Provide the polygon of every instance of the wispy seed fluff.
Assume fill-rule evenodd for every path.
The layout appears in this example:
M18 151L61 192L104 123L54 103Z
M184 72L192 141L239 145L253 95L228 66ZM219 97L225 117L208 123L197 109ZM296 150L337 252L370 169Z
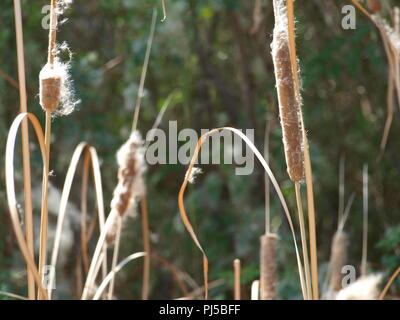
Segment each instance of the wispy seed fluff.
M194 183L198 175L200 175L202 173L202 169L197 167L192 167L192 169L189 173L189 171L186 172L186 177L185 177L188 181L190 183Z
M359 279L345 288L340 291L339 292L336 297L336 300L377 300L379 295L379 284L381 281L382 277L379 273L378 275L374 275L364 276L359 278Z
M380 14L375 14L371 15L372 20L373 19L380 30L385 33L392 47L396 52L397 55L400 55L400 33L395 31L387 22L388 21L384 20Z
M69 74L70 64L60 62L58 58L56 58L53 66L48 63L43 67L39 75L40 85L39 95L40 97L40 104L44 111L49 111L55 115L69 115L80 101L76 99L72 87L72 81Z
M347 264L348 238L345 232L341 231L337 231L334 236L331 247L330 266L330 289L334 292L339 292L342 288L342 277L343 279L342 267Z
M126 142L121 147L117 153L117 161L119 166L118 173L118 183L114 191L111 203L111 212L117 214L122 218L126 217L128 212L135 206L137 199L144 195L145 189L143 178L143 175L146 169L144 155L144 144L140 134L138 131L134 131ZM116 229L112 227L107 237L107 242L112 242L114 238Z
M300 111L300 101L296 94L290 56L287 12L284 0L274 0L275 26L273 36L273 41L271 45L279 104L279 108L285 153L288 174L291 180L295 182L302 180L304 175L303 158L303 140L299 113Z

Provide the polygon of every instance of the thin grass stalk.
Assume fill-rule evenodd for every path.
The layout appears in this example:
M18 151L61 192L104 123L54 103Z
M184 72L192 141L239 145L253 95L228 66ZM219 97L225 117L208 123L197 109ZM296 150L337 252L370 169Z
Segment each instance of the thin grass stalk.
M48 187L50 154L51 134L51 127L52 109L45 109L45 115L46 119L45 128L45 139L46 153L47 171L43 170L42 191L42 197L41 201L42 205L41 214L40 238L39 257L39 272L43 275L44 268L46 264L48 228ZM56 8L57 10L57 4L56 0L51 0L50 21L48 55L48 62L51 68L53 68L56 51L55 49L56 45L57 17ZM38 299L40 300L43 298L40 292L38 292Z
M196 234L189 220L185 209L184 200L184 195L189 182L189 177L191 177L194 166L198 158L201 147L207 137L221 130L227 130L232 132L237 135L248 145L267 173L272 184L277 194L284 211L289 224L290 230L292 234L298 268L301 287L304 299L306 296L303 266L300 257L293 223L285 199L273 173L264 158L249 138L240 131L234 128L228 127L220 128L214 129L202 135L197 142L196 147L179 192L178 199L178 204L182 220L186 229L194 242L203 255L203 266L205 299L208 299L208 259L206 254L198 239Z
M345 184L345 158L342 154L342 156L340 156L339 165L339 182L338 199L339 204L338 209L338 224L342 221L344 213L344 204Z
M29 143L28 119L24 118L22 125L22 145L23 167L24 193L24 197L25 229L28 251L32 259L34 259L34 241L33 224L31 178ZM14 0L14 10L16 33L17 54L18 66L18 73L20 104L20 113L27 113L27 102L26 85L25 72L24 51L23 34L22 17L20 0ZM28 297L31 301L35 299L35 280L32 272L27 266Z
M183 282L181 278L183 272L178 269L171 263L166 259L158 255L153 252L151 252L151 256L152 258L157 260L158 261L167 268L167 269L171 274L175 280L175 281L182 292L184 296L188 296L189 292L187 287L184 281Z
M166 9L166 5L165 0L160 1L162 2L163 17L161 21L162 22L166 21L167 17Z
M134 113L131 132L133 132L136 130L138 121L139 113L141 105L142 98L144 95L144 85L146 77L148 66L154 35L157 15L157 11L154 7L153 11L151 25L150 33L149 37L147 41L145 57L140 80L137 98L135 104Z
M7 200L12 223L13 228L21 251L25 261L36 283L44 298L46 299L47 295L33 257L30 252L28 246L28 241L25 237L21 227L21 223L17 206L18 206L16 197L14 175L14 153L16 140L19 128L25 118L28 118L33 126L38 140L42 157L43 165L46 166L45 156L46 158L46 150L44 142L44 136L39 122L33 114L27 113L21 113L14 120L10 128L7 140L6 149L5 174L6 180Z
M297 182L294 183L295 188L297 208L297 212L299 217L301 244L303 252L303 256L304 270L306 280L307 296L307 300L312 300L311 277L310 264L308 256L308 248L306 230L305 221L303 211L303 203L301 199L301 195L300 184Z
M115 248L113 252L112 263L111 270L114 270L117 265L118 261L118 256L119 252L121 235L122 231L122 217L118 215L117 214L116 221L117 225L117 229L115 239L114 248ZM110 281L107 297L108 300L112 300L114 288L115 279L113 275Z
M0 77L1 77L5 80L12 86L16 89L19 90L19 85L17 81L9 75L6 73L1 69L0 70Z
M98 300L106 288L108 284L115 276L115 274L119 272L127 263L131 261L145 256L147 254L144 252L139 252L130 255L124 259L114 268L109 273L102 282L94 295L93 300Z
M83 262L85 273L87 274L89 267L89 260L88 249L87 242L88 244L87 222L86 224L87 218L87 203L88 181L89 175L90 157L90 153L85 153L82 173L81 192L81 204L80 202L81 208L81 248L82 258L78 258Z
M271 228L270 205L270 182L267 173L264 173L264 181L265 189L264 187L265 207L265 234L269 234L271 232ZM269 165L269 143L270 127L270 123L269 119L267 119L265 132L264 141L264 156L265 160Z
M361 276L365 276L367 272L367 263L368 241L368 165L364 163L363 170L363 234L362 249L361 272Z
M318 267L316 237L315 209L312 172L311 159L309 152L309 146L302 113L299 113L303 139L303 144L305 172L307 192L308 221L309 225L309 240L310 244L311 266L312 288L314 301L319 299L318 276ZM292 70L294 75L295 88L298 97L300 100L300 89L298 71L295 36L295 28L294 9L293 0L287 0L288 7L289 41ZM299 108L300 112L301 108Z
M241 288L240 284L241 280L241 262L239 259L235 259L233 263L234 275L234 300L241 300Z
M261 236L260 240L261 244L260 267L260 300L276 300L276 283L277 285L276 272L277 267L276 260L276 250L277 234L268 234Z
M396 278L400 273L400 266L392 275L387 283L379 296L379 300L384 300L385 297L390 287Z
M143 275L142 298L143 300L147 300L149 296L150 280L150 262L151 253L150 234L148 218L148 214L147 199L146 195L143 195L140 200L140 204L142 216L142 232L144 251L147 254L144 258Z
M330 287L335 294L342 289L342 280L343 276L342 272L342 268L347 262L348 240L346 233L340 230L337 230L334 235L332 242L331 251L330 262L329 267L330 265Z
M17 300L30 300L26 297L24 297L13 293L2 291L0 291L0 296L2 295L8 297L13 298Z
M62 229L67 207L69 197L73 182L73 181L78 164L81 157L84 152L89 152L91 156L91 160L93 171L95 191L96 191L96 198L99 220L100 234L104 234L105 225L104 208L100 168L99 160L95 149L89 146L86 142L81 142L75 149L72 157L70 163L64 183L61 197L57 223L55 236L51 260L51 269L55 270L57 262L61 238ZM53 272L51 274L48 291L49 298L51 298L53 284L55 280ZM98 254L103 251L102 268L104 269L106 258L104 243ZM89 266L89 271L87 277L89 277L91 270Z

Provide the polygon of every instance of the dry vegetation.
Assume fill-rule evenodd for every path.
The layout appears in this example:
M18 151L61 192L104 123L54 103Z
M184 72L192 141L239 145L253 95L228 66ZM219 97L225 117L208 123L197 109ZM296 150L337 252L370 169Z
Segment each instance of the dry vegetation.
M1 293L19 299L52 299L55 294L51 288L57 279L57 273L50 273L50 286L42 286L43 267L50 264L56 271L65 218L68 213L67 204L79 163L83 159L80 214L81 238L75 245L80 248L78 261L81 286L74 289L81 299L115 299L119 296L114 284L118 273L128 262L141 258L143 265L142 299L151 299L151 261L157 261L166 267L182 293L182 299L213 299L208 290L219 283L209 279L209 270L216 261L209 261L206 248L200 243L202 238L191 224L184 197L186 190L200 170L195 165L202 146L211 134L225 130L239 136L249 147L265 171L265 231L259 242L260 263L258 279L251 286L251 299L271 300L278 299L277 284L280 280L277 274L277 244L280 240L279 234L272 226L270 204L270 183L274 190L274 199L278 199L289 225L297 267L286 264L283 268L295 268L304 300L333 299L383 299L400 270L387 279L378 274L372 274L368 268L368 183L368 165L363 170L363 232L361 275L357 281L343 289L342 267L348 263L349 238L346 232L354 196L344 206L344 160L340 171L338 228L332 239L329 267L327 287L318 281L324 277L318 268L317 235L314 189L319 180L313 177L306 125L302 113L303 103L298 62L301 58L296 52L294 0L273 0L275 24L271 46L283 142L281 147L285 155L288 174L293 184L296 208L291 208L269 164L269 124L267 123L264 157L254 144L239 130L229 127L217 128L200 137L177 196L182 222L202 255L204 284L189 292L190 280L169 261L157 255L151 248L149 224L158 223L148 216L146 182L145 144L139 130L141 105L157 17L156 9L153 13L137 98L133 112L129 139L116 152L118 182L114 190L108 215L104 200L100 163L95 147L85 142L80 143L73 152L62 192L54 238L49 242L49 218L48 211L49 165L58 159L51 158L51 132L52 118L69 115L78 103L72 88L69 62L61 62L60 54L68 47L57 44L56 38L58 21L73 1L51 0L51 13L47 62L39 74L40 84L39 93L40 103L45 113L45 126L44 133L37 117L27 109L22 18L20 0L14 0L18 62L18 85L20 97L20 112L10 127L6 150L6 182L8 205L13 227L27 270L28 297L23 297L7 292ZM400 9L382 7L379 1L352 1L376 26L383 41L389 67L387 117L380 147L380 158L385 151L394 114L394 95L400 104ZM35 253L32 201L32 178L29 145L33 139L28 134L28 125L32 125L40 146L43 164L39 251ZM122 229L131 215L142 219L142 236L143 250L120 259L120 245L125 241ZM20 217L14 178L14 157L17 134L21 130L22 136L23 184L24 194L23 223ZM233 277L232 296L237 300L250 295L241 293L242 261L236 258L233 262ZM91 169L94 183L96 212L88 226L88 188ZM260 1L255 1L253 33L259 28L261 11ZM390 10L393 23L386 20L382 10ZM170 99L154 123L157 128ZM162 1L163 21L167 19L166 4ZM94 248L87 243L96 235ZM70 121L66 116L56 121ZM318 212L319 217L328 213ZM301 7L301 0L295 3Z

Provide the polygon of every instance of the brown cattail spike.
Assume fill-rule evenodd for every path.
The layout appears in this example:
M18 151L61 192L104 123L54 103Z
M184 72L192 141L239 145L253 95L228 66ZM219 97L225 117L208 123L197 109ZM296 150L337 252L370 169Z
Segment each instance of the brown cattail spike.
M43 109L46 111L54 112L57 108L60 100L60 96L61 78L59 77L49 77L40 79L40 103Z
M285 4L283 0L274 0L275 24L272 46L272 54L274 65L279 104L279 110L283 135L283 141L287 166L287 170L291 180L295 182L301 181L304 175L303 158L303 140L299 115L300 109L300 102L295 92L295 88L293 74L291 65L288 32L288 23Z
M342 271L342 267L346 264L347 260L347 256L348 238L345 232L341 231L337 231L334 235L331 248L330 267L331 276L330 277L330 286L333 292L339 292L342 288L342 280L343 276Z
M276 299L276 249L277 235L273 234L266 234L261 237L261 246L260 269L260 300L272 300Z

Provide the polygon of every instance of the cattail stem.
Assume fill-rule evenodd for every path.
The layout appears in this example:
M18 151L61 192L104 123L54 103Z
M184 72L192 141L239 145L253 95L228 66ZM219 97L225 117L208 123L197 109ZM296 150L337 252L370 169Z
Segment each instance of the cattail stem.
M301 245L303 250L304 270L306 280L307 296L307 300L312 300L311 277L310 265L310 261L308 257L308 246L307 241L305 221L303 211L303 203L301 199L301 195L300 184L297 182L295 182L296 199L297 207L297 212L299 216L300 231L301 241Z
M366 163L363 167L363 233L362 250L361 273L362 276L365 276L367 272L367 263L368 241L368 166Z
M41 212L40 240L39 255L39 273L43 276L44 267L46 266L47 243L48 227L48 191L49 169L50 146L51 134L51 112L46 110L45 138L46 156L46 164L43 169L42 187ZM40 301L43 297L40 290L38 292L38 298Z
M142 231L144 251L147 254L144 257L143 278L142 297L143 300L147 300L149 296L150 278L150 257L151 253L150 238L148 215L147 198L145 194L141 199L140 203L142 216Z
M28 251L32 258L34 257L34 240L33 225L32 202L31 177L29 143L28 123L28 119L24 118L22 124L22 145L23 167L24 191L25 227L26 236ZM16 33L17 54L18 66L19 96L20 94L20 113L27 113L27 100L26 85L25 72L24 51L23 34L22 17L20 0L14 0L14 10ZM33 273L27 265L28 298L31 300L35 299L35 285Z
M309 223L309 239L310 245L312 289L312 294L313 300L319 300L318 275L318 269L316 233L315 210L313 184L311 160L309 152L309 147L307 135L305 129L303 117L301 110L301 106L299 104L299 113L300 125L302 133L304 153L304 161L307 192L308 221ZM293 0L287 0L287 9L288 25L290 56L292 71L294 75L295 89L298 101L301 101L300 89L298 71L295 36L295 28L294 7Z
M270 219L271 221L270 212L270 183L269 178L267 173L265 173L264 175L265 191L264 189L265 195L265 232L266 234L270 233L271 226L270 225ZM269 165L269 144L270 126L270 122L267 118L265 133L264 142L264 156L265 160Z
M142 98L144 94L144 85L147 72L151 49L154 37L155 28L157 15L157 11L155 8L153 11L150 33L147 43L145 57L140 80L139 86L138 93L135 105L131 131L133 132L136 131L139 114L139 110L140 112Z
M261 245L260 266L260 300L276 300L276 282L277 284L276 275L276 249L277 235L269 233L264 235L260 238Z
M50 23L49 35L48 56L48 62L52 68L53 64L54 66L54 62L56 53L55 47L56 49L56 34L58 21L57 20L57 14L56 10L57 8L57 4L56 0L51 0Z
M234 300L241 300L240 280L241 276L241 263L239 259L235 259L233 263L234 275Z
M115 239L114 249L112 261L112 265L111 270L114 270L116 267L118 262L118 258L120 245L120 241L122 230L122 220L121 216L117 215L116 219L117 223L117 229ZM112 300L114 287L115 278L113 275L111 279L109 284L108 297L107 295L108 300Z
M39 260L39 272L43 277L43 269L46 264L47 243L48 227L48 187L50 154L51 134L51 127L52 109L45 109L46 114L45 135L46 157L47 166L44 166L42 182L42 196L41 203L42 201L41 218L40 237ZM56 0L51 0L50 24L49 37L48 62L51 68L53 69L55 54L57 19L57 11L56 13L57 5ZM43 298L39 289L38 294L39 301Z

